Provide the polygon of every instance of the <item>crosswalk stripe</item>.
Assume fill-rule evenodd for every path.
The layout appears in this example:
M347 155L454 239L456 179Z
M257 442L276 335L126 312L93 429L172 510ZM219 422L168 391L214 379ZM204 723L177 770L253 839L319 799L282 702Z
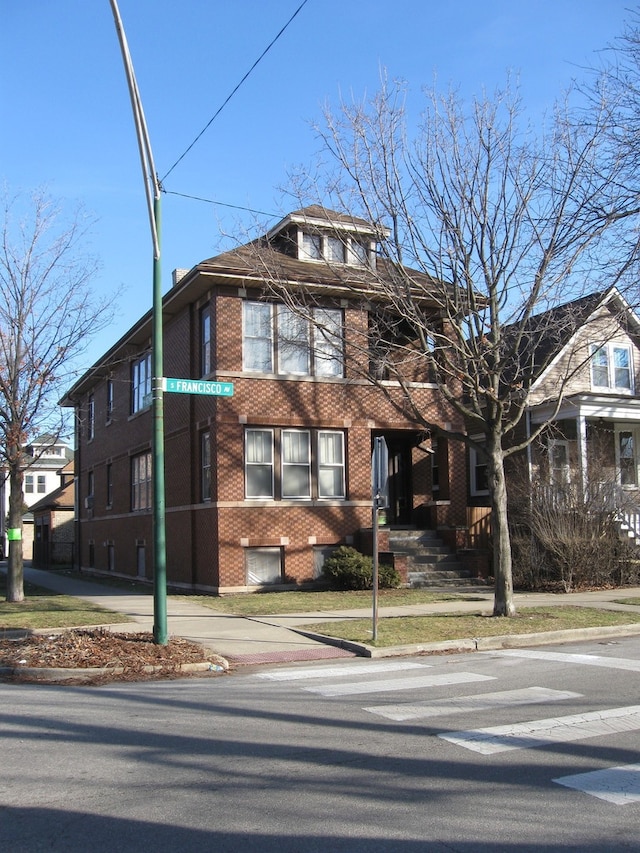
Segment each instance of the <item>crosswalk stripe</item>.
M438 737L476 752L486 755L523 748L537 747L557 743L570 742L608 734L640 729L640 706L630 706L621 708L532 721L513 725L507 725L447 733L440 733Z
M303 688L304 690L328 697L383 692L392 692L427 687L442 686L468 682L473 682L489 680L496 680L492 677L466 672L461 673L418 676L409 678L354 682L343 684L320 685Z
M376 662L369 664L348 664L299 669L275 670L256 674L257 678L281 681L289 681L353 675L368 675L374 673L401 671L431 668L430 664L411 662Z
M451 713L474 712L545 702L558 701L574 698L579 698L581 694L565 691L561 691L540 687L530 687L530 688L449 698L436 699L429 702L420 702L409 704L382 705L363 708L369 712L396 721L427 718Z
M511 649L494 651L486 654L496 655L504 657L513 657L585 665L640 672L640 660L617 658L595 655L578 654L520 649Z
M625 805L640 802L640 764L630 764L584 773L571 775L551 780L558 784L575 789L617 805Z

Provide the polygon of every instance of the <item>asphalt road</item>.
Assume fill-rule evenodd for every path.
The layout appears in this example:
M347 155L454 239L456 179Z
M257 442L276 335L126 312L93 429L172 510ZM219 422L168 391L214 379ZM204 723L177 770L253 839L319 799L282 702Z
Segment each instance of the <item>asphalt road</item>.
M521 650L386 660L355 659L255 668L216 678L86 687L66 687L0 684L0 850L98 853L124 851L307 853L364 853L572 851L606 853L640 850L640 638Z

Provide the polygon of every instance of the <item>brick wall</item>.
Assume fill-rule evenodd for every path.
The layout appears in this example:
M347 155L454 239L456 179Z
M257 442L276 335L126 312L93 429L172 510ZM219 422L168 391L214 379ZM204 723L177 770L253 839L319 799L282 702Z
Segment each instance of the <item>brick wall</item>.
M359 530L371 525L371 432L388 432L415 443L420 427L403 414L400 388L394 404L376 388L359 379L358 369L347 362L347 380L280 379L242 374L242 300L235 291L220 288L211 304L214 332L214 362L218 375L234 382L234 395L228 398L165 394L165 448L167 575L170 583L211 590L246 586L245 556L247 547L280 547L287 579L302 582L313 576L315 548L354 542ZM95 407L95 438L88 442L84 423L80 423L77 469L80 510L80 564L89 567L91 543L95 569L107 572L110 544L115 554L114 570L119 574L136 575L139 549L145 547L146 576L150 579L153 562L151 511L131 513L131 457L150 448L152 423L150 409L130 415L130 359L144 353L148 340L120 352L108 374L114 385L114 409L109 423L106 419L106 374L93 388ZM347 501L246 501L244 494L244 433L246 426L327 428L345 431ZM169 376L198 376L199 302L185 307L167 323L165 334L165 374ZM448 505L436 522L454 530L466 520L466 470L464 448L451 442L447 451L451 486ZM431 500L430 458L415 448L410 452L413 493L412 517L425 520ZM423 409L432 419L457 424L456 417L431 386L416 391ZM207 430L211 436L212 500L201 501L201 435ZM345 326L353 344L366 330L366 312L346 308ZM95 482L93 510L83 507L90 470ZM107 506L107 465L111 466L113 501Z

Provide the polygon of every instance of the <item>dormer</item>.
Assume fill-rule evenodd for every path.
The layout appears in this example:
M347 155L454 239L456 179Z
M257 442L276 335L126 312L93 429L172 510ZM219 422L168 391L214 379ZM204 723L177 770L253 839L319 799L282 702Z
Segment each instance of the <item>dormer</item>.
M302 261L317 262L333 265L345 265L371 268L375 265L376 247L380 238L388 235L388 231L359 218L338 213L324 208L318 205L313 205L289 214L267 234L268 241L276 250Z

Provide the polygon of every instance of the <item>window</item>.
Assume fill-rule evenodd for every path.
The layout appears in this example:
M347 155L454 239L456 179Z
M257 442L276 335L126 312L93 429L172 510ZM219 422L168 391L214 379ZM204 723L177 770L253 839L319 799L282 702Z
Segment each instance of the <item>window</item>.
M277 373L291 375L343 376L344 370L343 339L343 313L340 309L320 308L314 309L312 318L301 316L286 306L255 302L245 302L243 307L244 315L243 327L244 331L244 369L248 371L272 373L276 364Z
M472 496L485 495L489 493L488 480L487 461L476 448L471 447L469 452L470 458L470 492Z
M212 351L211 328L211 317L210 306L206 305L200 311L200 376L208 376L212 371Z
M46 494L46 479L45 475L37 475L37 492L41 494Z
M310 435L308 431L282 430L282 497L286 499L302 499L311 497L311 469L310 446Z
M341 431L324 430L270 429L247 429L245 436L245 494L248 499L308 500L314 498L322 500L346 498L344 435Z
M431 447L432 453L430 454L431 464L431 474L432 492L440 491L440 479L439 460L438 443L437 439L431 439Z
M318 436L318 495L319 499L341 498L345 496L344 433L336 431L319 431Z
M201 437L201 497L202 501L207 501L211 500L211 455L210 432L204 432Z
M620 480L621 486L638 486L638 469L636 457L636 436L634 430L620 430L617 434L617 451Z
M326 242L326 257L327 261L337 263L344 263L345 259L345 245L342 240L336 237L328 236L325 238Z
M143 545L137 544L136 547L136 553L137 575L140 578L146 578L146 548L144 544Z
M89 471L87 475L87 497L94 497L94 471Z
M151 405L151 355L148 353L132 363L131 382L132 380L132 397L131 412L134 414Z
M630 360L630 352L628 348L624 347L613 347L613 386L618 389L631 390L632 386Z
M552 440L549 441L549 469L550 481L552 485L559 486L569 485L570 480L569 449L568 441L563 440Z
M344 371L343 346L343 320L342 311L338 309L314 309L314 324L313 328L314 342L314 358L315 374L319 376L342 376Z
M95 432L95 402L93 394L90 394L88 400L87 425L87 438L90 442L94 438Z
M271 584L282 582L282 553L280 547L259 547L257 548L247 548L245 552L245 562L247 585L253 585Z
M278 329L277 343L278 347L278 373L308 375L310 374L310 329L308 321L284 306L279 306L277 311Z
M370 249L370 242L365 239L360 239L350 236L346 233L340 236L336 234L302 232L299 256L301 260L324 261L328 263L336 263L341 264L348 263L361 266L369 265Z
M31 474L27 474L25 477L25 493L30 494L34 493L34 476Z
M273 498L274 490L273 461L273 431L268 429L247 429L245 437L245 479L246 483L245 490L247 498Z
M107 462L106 467L106 503L107 507L111 507L113 500L113 489L112 468L112 464Z
M302 249L303 259L321 260L323 256L322 251L322 238L320 234L312 234L307 232L303 232L302 239Z
M353 239L350 244L350 248L351 262L363 266L369 264L369 247L368 243L360 242Z
M106 385L106 418L107 422L111 421L113 415L114 405L114 384L112 379L108 379Z
M267 303L251 302L243 302L243 354L244 370L268 373L273 373L273 306Z
M630 392L633 388L631 364L631 354L629 346L608 344L600 346L592 344L591 351L591 370L592 384L594 388L604 388Z
M336 545L330 545L326 546L316 546L312 548L313 564L313 579L319 579L323 576L324 565L327 559L328 559L332 556L336 549Z
M137 511L150 509L152 504L152 479L151 452L148 451L132 458L131 463L131 479L132 489L131 506L133 511Z

